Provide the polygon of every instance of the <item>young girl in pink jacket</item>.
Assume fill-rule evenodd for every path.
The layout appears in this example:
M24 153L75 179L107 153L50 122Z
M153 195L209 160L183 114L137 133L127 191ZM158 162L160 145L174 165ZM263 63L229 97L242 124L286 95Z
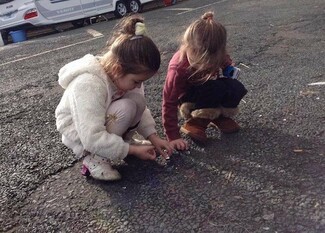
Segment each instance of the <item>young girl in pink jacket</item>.
M207 12L200 19L195 21L189 26L185 32L180 48L172 58L169 64L167 75L163 91L162 120L166 136L176 149L182 150L187 149L188 146L186 141L182 139L180 131L186 134L196 141L205 142L207 138L205 131L209 123L213 123L222 133L233 133L238 131L240 127L232 118L238 111L238 105L240 101L247 92L244 86L236 79L239 69L233 66L232 61L226 51L227 34L224 26L213 19L213 12ZM185 124L180 127L178 125L178 111L185 120Z

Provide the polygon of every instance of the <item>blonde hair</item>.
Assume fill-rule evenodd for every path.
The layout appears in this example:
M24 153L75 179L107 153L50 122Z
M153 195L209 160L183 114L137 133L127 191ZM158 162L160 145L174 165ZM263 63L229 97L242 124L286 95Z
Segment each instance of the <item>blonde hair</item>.
M126 74L133 74L154 73L158 71L161 61L160 52L155 44L146 34L143 28L144 19L138 15L132 15L122 19L115 27L112 37L108 43L108 50L101 59L101 62L107 74L112 78L117 78ZM141 25L141 33L136 33L136 27Z
M181 59L187 58L190 64L190 68L194 70L194 72L189 79L191 82L198 83L202 83L210 79L214 75L219 72L219 70L222 65L224 58L226 54L226 49L227 33L225 27L221 24L213 19L213 12L207 12L202 15L200 19L193 22L187 29L184 34L180 48L181 54Z

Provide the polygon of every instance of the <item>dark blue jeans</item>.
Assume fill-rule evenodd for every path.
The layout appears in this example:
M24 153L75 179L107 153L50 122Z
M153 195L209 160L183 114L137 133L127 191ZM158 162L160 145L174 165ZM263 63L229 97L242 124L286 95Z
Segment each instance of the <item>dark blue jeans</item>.
M243 97L247 94L247 90L241 82L236 79L226 78L219 78L215 80L210 80L200 85L195 85L191 86L189 90L180 99L180 104L187 102L194 103L195 105L195 109L214 108L224 107L225 108L236 108Z

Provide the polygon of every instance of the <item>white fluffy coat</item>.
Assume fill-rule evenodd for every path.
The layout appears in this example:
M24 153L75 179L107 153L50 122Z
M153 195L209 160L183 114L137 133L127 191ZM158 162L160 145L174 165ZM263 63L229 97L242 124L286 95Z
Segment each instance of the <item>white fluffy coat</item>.
M110 80L96 57L89 54L81 58L69 63L60 69L59 74L59 83L65 90L60 102L55 111L57 129L62 135L62 141L65 145L73 150L76 155L80 156L84 150L112 160L119 160L125 158L128 153L129 145L118 135L108 133L105 126L106 112L108 107L114 99L114 95L118 91L116 87ZM140 134L146 138L151 134L156 133L154 120L147 108L143 115L137 130ZM143 88L137 88L131 91L144 94Z

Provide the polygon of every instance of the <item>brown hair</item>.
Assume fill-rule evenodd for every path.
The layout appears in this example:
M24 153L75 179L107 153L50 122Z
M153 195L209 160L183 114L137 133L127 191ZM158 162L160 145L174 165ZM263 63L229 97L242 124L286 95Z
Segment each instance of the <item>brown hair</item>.
M148 36L144 35L136 36L135 33L136 23L143 23L144 19L136 14L124 18L115 26L113 35L108 44L108 52L102 57L101 62L106 72L113 78L117 78L123 75L133 73L131 74L153 73L157 72L160 66L161 61L160 52L155 44Z
M202 83L206 81L218 72L223 62L224 58L226 54L226 49L227 33L225 27L221 24L213 19L213 12L206 12L200 19L193 22L187 29L184 34L181 45L180 49L181 53L181 59L187 58L190 64L190 68L194 70L194 72L189 79L191 82L198 83Z

